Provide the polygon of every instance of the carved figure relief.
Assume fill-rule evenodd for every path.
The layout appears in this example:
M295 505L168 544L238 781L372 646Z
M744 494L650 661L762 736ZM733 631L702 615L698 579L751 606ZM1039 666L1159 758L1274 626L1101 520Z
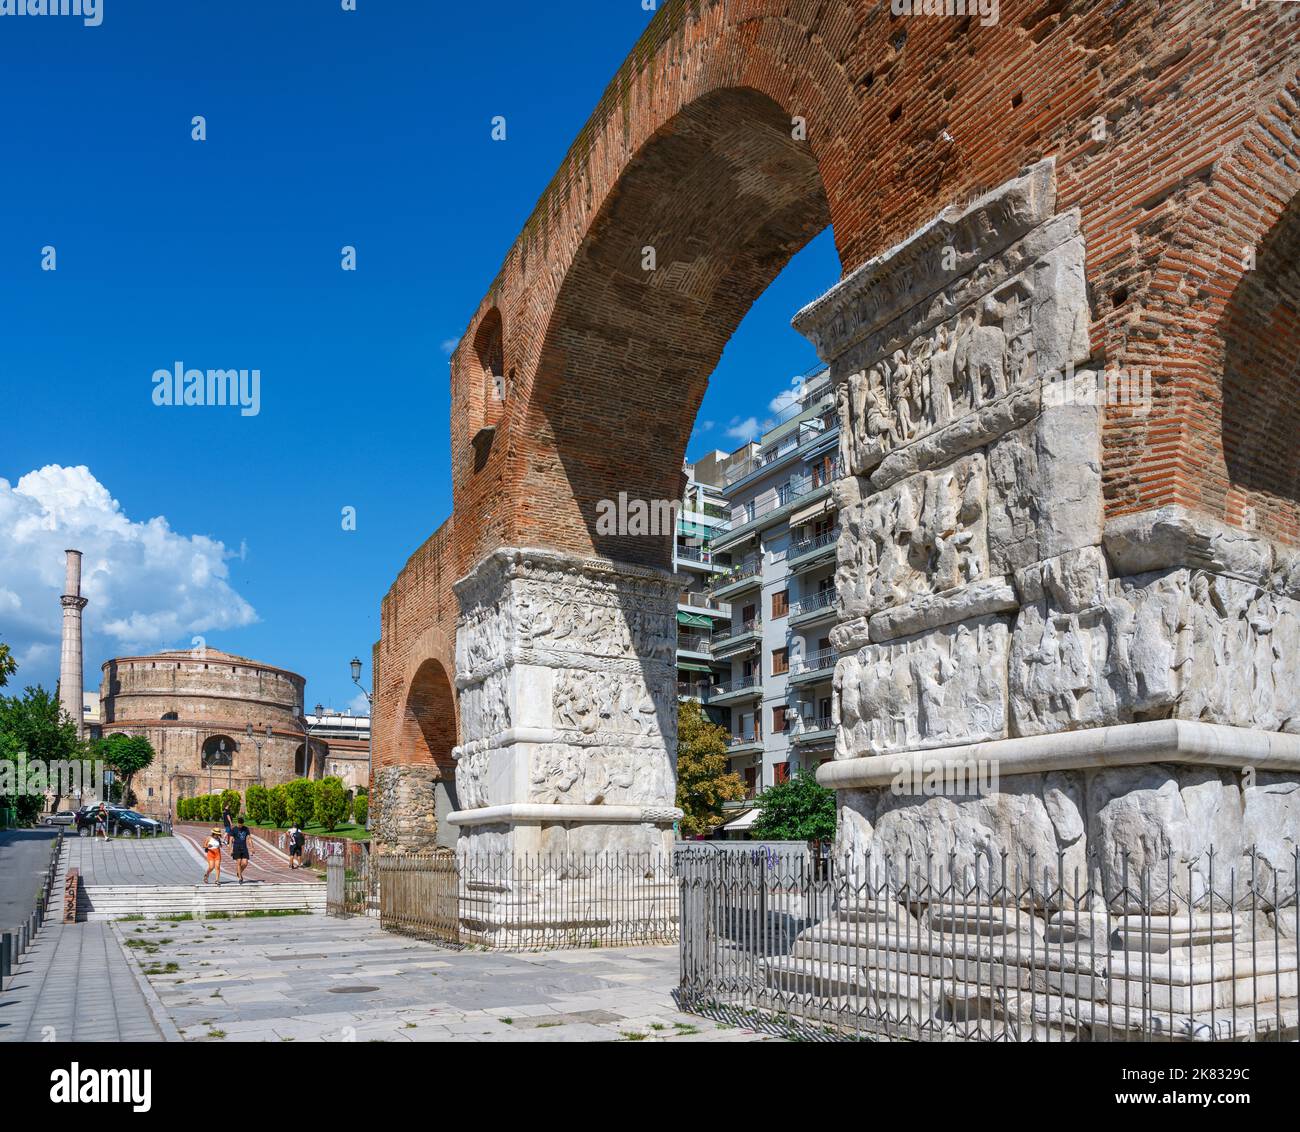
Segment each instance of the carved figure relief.
M838 545L836 584L847 616L864 616L923 594L941 592L986 577L988 560L985 520L987 481L984 455L978 452L936 472L921 473L841 510L843 533Z
M834 678L833 716L837 729L836 758L848 758L1002 737L1005 733L1005 701L1008 623L998 618L981 618L934 630L917 638L867 646L838 662Z
M841 425L841 458L854 474L866 474L889 452L1002 396L1013 387L1028 384L1035 376L1032 312L1034 295L1029 278L1020 275L925 333L847 376L836 393Z

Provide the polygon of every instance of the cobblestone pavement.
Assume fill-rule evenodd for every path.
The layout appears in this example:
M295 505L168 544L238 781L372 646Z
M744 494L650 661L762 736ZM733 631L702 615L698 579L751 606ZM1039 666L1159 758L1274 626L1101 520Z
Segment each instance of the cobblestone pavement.
M114 926L124 939L158 944L158 950L141 960L155 971L175 962L176 972L148 976L162 1007L187 1041L616 1041L620 1040L751 1041L766 1037L746 1027L723 1025L677 1011L671 994L678 977L678 951L672 946L519 954L455 951L382 931L375 920L360 917L340 919L316 916L153 923L119 922Z

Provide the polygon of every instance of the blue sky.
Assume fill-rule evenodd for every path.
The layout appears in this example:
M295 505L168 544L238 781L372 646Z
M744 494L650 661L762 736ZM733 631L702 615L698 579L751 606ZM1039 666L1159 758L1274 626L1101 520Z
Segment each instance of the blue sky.
M198 625L208 644L291 668L308 676L308 700L342 708L354 699L346 662L356 653L369 665L381 597L407 556L450 512L447 357L526 217L606 84L650 18L637 0L471 5L363 0L349 13L335 0L179 3L174 0L104 0L100 27L61 17L0 17L0 147L7 175L0 179L0 480L0 632L24 661L17 683L55 683L63 537L87 538L88 582L86 685L94 688L103 659L131 649L189 646ZM816 358L788 323L793 312L839 278L831 233L823 233L791 263L742 323L710 385L689 454L736 446L748 417L762 422L769 402ZM156 407L151 374L176 363L261 370L261 413L246 418L233 409ZM18 481L44 466L87 467L89 474L50 473ZM491 117L507 116L508 141L491 141ZM358 271L339 270L342 246L356 246ZM206 116L208 140L191 141L191 118ZM41 271L41 248L56 248L57 271ZM356 508L356 531L343 531L342 508Z

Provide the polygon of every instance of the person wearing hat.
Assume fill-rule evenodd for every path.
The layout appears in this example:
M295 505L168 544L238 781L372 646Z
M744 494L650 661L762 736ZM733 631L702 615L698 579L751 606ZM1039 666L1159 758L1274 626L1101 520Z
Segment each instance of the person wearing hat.
M207 863L207 870L204 875L203 882L206 886L209 877L215 869L217 886L221 884L221 849L222 843L221 830L214 827L204 844Z

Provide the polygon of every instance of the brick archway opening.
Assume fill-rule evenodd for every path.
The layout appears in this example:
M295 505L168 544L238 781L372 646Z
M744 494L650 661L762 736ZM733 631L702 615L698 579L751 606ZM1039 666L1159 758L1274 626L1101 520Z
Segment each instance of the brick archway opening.
M1253 529L1264 528L1293 543L1300 542L1300 452L1295 443L1300 430L1300 198L1293 198L1256 250L1254 268L1244 274L1220 323L1224 354L1222 440L1230 487L1226 510L1232 520Z
M680 498L682 459L710 375L740 320L797 251L830 224L830 211L816 157L796 121L771 98L752 89L727 87L690 103L653 136L625 168L573 259L554 304L530 400L530 415L524 433L531 448L521 497L546 503L521 517L521 543L557 547L638 565L667 566L671 552L671 532L650 536L607 532L598 522L601 501L616 501L620 494L649 503Z

